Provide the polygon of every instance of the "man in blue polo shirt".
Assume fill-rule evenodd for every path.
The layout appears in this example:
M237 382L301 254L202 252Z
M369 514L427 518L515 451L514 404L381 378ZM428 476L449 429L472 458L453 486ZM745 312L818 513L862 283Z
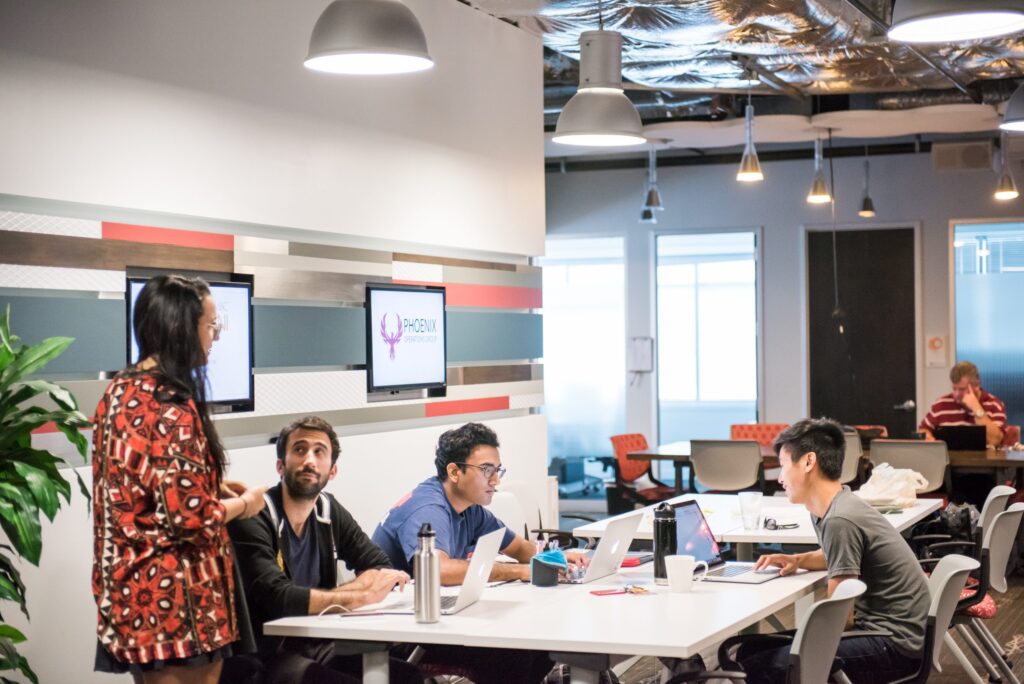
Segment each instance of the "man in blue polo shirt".
M458 585L463 582L469 563L467 559L481 536L505 525L484 507L489 504L505 471L501 464L498 439L493 430L481 424L470 423L441 434L436 450L435 466L437 473L421 483L391 510L372 535L372 541L386 553L395 569L412 572L412 560L418 545L418 531L423 523L429 523L436 534L435 546L440 557L441 584ZM541 653L501 649L491 649L427 645L424 662L458 663L474 670L473 681L482 684L516 681L532 684L540 681L553 664ZM530 576L529 561L536 552L535 545L507 528L501 546L502 553L516 559L520 563L495 563L489 580L528 580ZM570 551L567 556L571 563L586 564L585 556Z

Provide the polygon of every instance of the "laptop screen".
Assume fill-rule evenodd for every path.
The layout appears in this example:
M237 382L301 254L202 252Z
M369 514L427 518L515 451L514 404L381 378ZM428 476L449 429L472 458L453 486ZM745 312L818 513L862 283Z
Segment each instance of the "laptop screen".
M677 538L677 554L684 555L693 555L697 561L705 561L709 566L722 562L719 547L710 530L703 514L697 502L690 500L675 505L676 530Z

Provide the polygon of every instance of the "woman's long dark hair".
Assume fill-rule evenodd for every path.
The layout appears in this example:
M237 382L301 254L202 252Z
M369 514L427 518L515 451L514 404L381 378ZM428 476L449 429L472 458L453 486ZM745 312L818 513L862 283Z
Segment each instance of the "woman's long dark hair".
M157 361L156 372L179 393L180 400L194 399L200 416L203 430L219 476L223 475L226 464L226 455L209 414L206 398L207 379L205 355L201 345L198 330L203 311L203 298L210 295L209 285L200 278L188 278L177 275L163 275L150 279L139 294L133 312L133 330L139 346L139 361L152 357Z

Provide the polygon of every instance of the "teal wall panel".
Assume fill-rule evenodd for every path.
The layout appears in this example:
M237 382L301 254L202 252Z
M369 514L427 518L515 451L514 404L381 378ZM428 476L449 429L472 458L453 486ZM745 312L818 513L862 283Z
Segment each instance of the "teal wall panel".
M361 308L263 305L255 305L254 309L255 367L319 366L324 365L349 365L365 363L365 310Z
M518 360L539 358L543 357L543 338L542 315L534 314L449 311L447 315L448 329L448 360L454 362Z
M59 373L86 373L119 370L126 365L126 337L125 304L123 300L64 297L11 296L1 295L0 300L0 311L11 305L11 330L26 343L36 343L51 336L70 336L76 339L62 355L48 364L41 372L41 376L52 376Z

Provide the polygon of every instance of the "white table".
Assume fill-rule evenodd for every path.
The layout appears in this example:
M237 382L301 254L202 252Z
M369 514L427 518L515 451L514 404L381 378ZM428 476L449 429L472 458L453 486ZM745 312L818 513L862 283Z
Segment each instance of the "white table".
M812 572L781 578L759 585L699 583L690 594L673 594L651 583L650 566L642 566L588 584L538 588L521 582L488 588L480 601L454 616L443 616L437 624L418 624L410 615L383 615L352 617L308 616L282 619L264 624L265 634L274 635L364 641L364 683L385 684L388 680L388 657L383 645L389 642L457 645L535 650L550 653L556 660L572 664L573 682L597 684L599 672L620 659L641 655L688 658L796 602L809 605L815 589L825 585L825 572ZM594 596L590 590L624 585L635 581L651 588L651 594Z
M763 529L748 531L743 528L737 496L724 494L689 494L669 499L670 503L694 499L698 501L716 541L737 544L737 559L751 560L753 543L776 543L818 545L818 541L812 525L809 513L803 505L790 503L786 497L763 497L762 502L762 513L764 518L774 518L778 524L798 523L798 527L792 529L772 530ZM896 513L883 516L899 531L903 532L942 506L941 499L918 499L914 506ZM623 514L614 518L632 515L643 515L635 539L653 539L653 517L654 505ZM603 535L607 523L614 517L577 527L573 530L574 536L595 538Z

